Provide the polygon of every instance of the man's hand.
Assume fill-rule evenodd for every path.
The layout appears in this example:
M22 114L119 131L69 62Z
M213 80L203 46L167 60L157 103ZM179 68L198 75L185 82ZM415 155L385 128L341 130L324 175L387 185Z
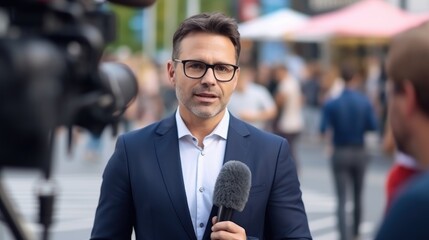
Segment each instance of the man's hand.
M246 234L245 229L234 223L235 222L227 221L217 222L217 217L213 217L212 220L213 225L211 229L212 230L211 237L212 240L246 240Z

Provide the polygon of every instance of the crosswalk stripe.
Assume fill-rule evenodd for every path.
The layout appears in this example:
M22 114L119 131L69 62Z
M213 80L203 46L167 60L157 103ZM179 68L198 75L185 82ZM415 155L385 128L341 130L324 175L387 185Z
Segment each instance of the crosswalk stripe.
M70 221L63 223L55 223L49 228L50 232L63 232L79 230L84 229L90 229L92 226L94 219L92 218L81 218L81 219ZM29 222L25 225L33 232L40 232L42 231L42 227L41 225L36 223Z
M89 176L74 174L72 175L65 175L55 179L58 189L55 199L53 217L53 224L49 231L54 232L65 232L86 229L90 229L92 226L99 196L99 190L101 182L101 177L97 176ZM20 176L5 178L3 183L13 205L15 212L25 220L25 224L29 229L35 233L40 233L42 227L37 222L38 210L38 199L35 193L38 179L31 177Z

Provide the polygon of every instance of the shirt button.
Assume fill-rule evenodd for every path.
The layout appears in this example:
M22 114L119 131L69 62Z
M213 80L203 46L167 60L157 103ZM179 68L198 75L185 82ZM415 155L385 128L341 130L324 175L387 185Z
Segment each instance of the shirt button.
M205 156L205 155L204 151L201 151L201 155L204 156Z
M204 223L200 223L199 226L201 228L205 227L204 226Z
M199 192L204 192L205 188L204 190L204 187L200 187L199 190Z

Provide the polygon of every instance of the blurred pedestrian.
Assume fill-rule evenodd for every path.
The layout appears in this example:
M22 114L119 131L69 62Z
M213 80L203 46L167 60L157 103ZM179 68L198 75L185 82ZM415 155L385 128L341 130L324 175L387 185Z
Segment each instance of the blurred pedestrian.
M302 56L298 52L298 44L294 44L290 42L288 45L288 50L286 55L285 56L285 60L284 64L288 70L289 74L295 79L296 79L301 83L304 77L306 65L305 61Z
M372 104L377 115L378 119L382 119L382 106L380 101L380 97L379 97L382 85L381 82L383 81L382 78L384 77L382 63L376 55L370 55L365 58L365 65L367 76L365 81L364 88L366 94L369 98Z
M154 60L140 53L137 53L123 62L128 65L135 74L138 85L138 93L134 101L125 113L125 132L143 127L157 121L162 117L164 109L163 108L163 102L160 91L160 80L158 72L158 68Z
M340 71L337 65L330 65L322 74L320 86L320 104L323 105L328 101L332 99L336 98L343 92L344 86L344 81L341 77Z
M275 94L275 99L279 112L277 120L275 121L274 132L288 140L292 154L295 160L295 163L299 173L299 162L296 150L296 143L300 134L304 127L303 110L303 97L299 81L290 74L286 66L282 64L278 64L273 68L274 70L275 79L279 82Z
M102 142L101 135L97 135L90 132L88 132L88 138L86 146L84 159L90 161L94 161L99 160L102 156L102 150L103 150L102 146Z
M228 110L235 116L242 120L247 122L260 129L266 130L270 130L268 124L277 116L277 109L273 98L266 87L254 82L255 77L255 73L253 69L247 66L240 66L240 76L235 90L231 96L230 102L228 104Z
M321 72L319 64L317 61L311 61L307 63L303 81L301 85L305 103L303 110L305 126L304 131L309 140L316 141L320 140L318 136L318 131L320 120L320 90Z
M428 66L429 58L429 21L421 25L406 31L395 37L390 44L388 56L386 62L386 69L388 76L388 101L389 121L398 150L410 155L415 159L417 166L423 173L408 183L405 190L392 202L375 240L429 239L429 231L427 219L429 215L429 146L429 70Z
M331 162L338 202L337 209L338 226L341 240L347 240L359 237L359 226L361 221L362 209L362 195L365 172L369 161L369 157L365 151L364 140L364 136L366 132L376 130L376 118L372 106L368 97L356 90L360 85L361 79L356 67L347 64L341 67L341 72L342 78L345 83L345 88L339 96L329 101L323 106L321 123L320 128L322 135L327 135L328 129L331 130L333 147L333 153ZM346 210L347 194L349 189L352 189L353 196L351 201L354 203L353 216L352 233L348 224Z
M159 64L158 69L158 73L160 81L160 95L162 99L163 104L162 109L163 109L162 114L162 118L169 116L175 112L177 108L178 104L178 99L177 101L174 85L169 81L167 73L165 71L165 64Z

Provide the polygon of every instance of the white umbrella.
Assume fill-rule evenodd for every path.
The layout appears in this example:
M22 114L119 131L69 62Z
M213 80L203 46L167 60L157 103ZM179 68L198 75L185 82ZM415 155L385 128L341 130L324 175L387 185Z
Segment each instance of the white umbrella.
M239 24L239 30L241 38L245 39L262 40L279 40L283 39L286 34L291 33L302 26L308 21L309 17L306 15L296 11L288 9L279 9L279 10L245 22Z

